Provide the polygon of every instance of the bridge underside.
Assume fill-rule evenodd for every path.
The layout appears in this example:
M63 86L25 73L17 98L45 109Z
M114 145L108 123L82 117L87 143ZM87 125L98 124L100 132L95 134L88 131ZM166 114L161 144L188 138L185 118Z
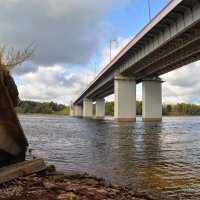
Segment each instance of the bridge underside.
M200 60L200 0L171 0L164 9L135 36L127 45L108 65L95 79L74 103L75 106L79 105L84 107L84 101L86 105L86 100L90 100L90 103L88 107L91 107L93 101L98 101L114 93L115 95L115 106L114 113L116 121L131 121L135 120L135 106L136 102L135 101L135 84L142 82L142 89L143 107L142 111L143 115L143 121L160 121L162 117L162 82L159 78L159 76L196 61Z
M131 77L135 77L137 83L141 82L143 78L149 77L152 78L157 77L164 74L186 65L194 62L200 60L200 22L194 26L194 27L190 28L185 32L173 39L168 43L162 46L155 51L151 53L142 60L138 62L132 66L128 69L121 73L124 76ZM103 98L114 93L114 78L107 82L103 85L96 91L89 95L87 97L94 100L98 99Z

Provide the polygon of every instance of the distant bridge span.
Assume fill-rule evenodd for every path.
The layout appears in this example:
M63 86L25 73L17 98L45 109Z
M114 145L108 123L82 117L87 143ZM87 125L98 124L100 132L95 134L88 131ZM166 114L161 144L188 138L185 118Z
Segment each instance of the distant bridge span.
M114 93L115 95L115 119L118 121L135 121L135 105L133 105L135 100L135 84L143 82L143 121L160 121L162 117L162 96L161 81L158 77L161 75L198 60L200 59L200 0L171 0L122 50L118 54L95 78L86 89L74 102L75 109L73 114L76 116L92 117L91 105L93 101L97 101L97 110L96 117L102 117L105 115L105 111L103 98Z

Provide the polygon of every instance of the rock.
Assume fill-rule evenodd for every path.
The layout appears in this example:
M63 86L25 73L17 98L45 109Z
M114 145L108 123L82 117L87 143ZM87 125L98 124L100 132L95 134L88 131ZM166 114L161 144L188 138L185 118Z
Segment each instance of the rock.
M75 192L81 190L79 189L83 189L80 185L74 184L76 185L72 184L71 185L67 185L65 188L65 191L70 192Z
M98 193L105 194L108 192L104 189L98 189L96 190Z
M65 200L146 200L150 198L145 197L143 191L136 192L131 189L126 188L115 185L115 188L106 187L100 186L97 189L96 184L97 178L88 178L88 175L78 175L78 174L70 176L65 174L58 173L54 174L48 174L43 177L38 177L37 174L32 175L27 178L21 179L4 184L0 185L0 199L9 200L35 200L33 199L40 200L56 200L56 199L60 200L64 199ZM102 185L103 183L101 179Z
M0 101L0 114L1 112L0 119L0 129L1 129L0 133L1 137L0 142L0 165L10 164L15 163L22 161L25 157L25 152L28 145L28 142L26 138L19 120L14 108L18 103L18 93L17 88L12 77L8 74L6 74L5 70L0 65L0 92L1 96ZM5 180L8 181L10 180Z
M115 184L111 183L109 185L110 188L115 189L119 187Z
M50 173L55 172L56 172L56 169L54 165L50 165L46 167L46 171Z
M53 183L49 182L43 182L44 187L49 190L51 190L57 188L57 185Z
M67 181L66 184L67 185L73 184L70 182L72 181Z
M112 193L113 192L117 194L121 193L120 192L120 191L116 189L112 189Z
M85 180L81 182L88 185L97 185L98 187L99 183L96 179L89 178L85 178L87 179L83 179Z
M10 186L10 187L3 189L5 190L1 189L0 190L0 199L7 198L11 196L19 196L23 194L23 187L21 186Z
M35 183L36 182L40 181L40 178L39 177L35 177L32 179Z
M75 199L76 195L71 192L70 193L62 194L58 195L57 199L62 200L62 199L67 200L71 200Z
M107 194L110 196L116 196L116 193L112 191Z
M15 108L18 105L19 101L19 95L17 87L13 78L9 73L4 72L4 78L5 84L8 89L10 96L14 106Z
M81 196L86 196L86 198L88 194L88 190L86 188L83 188L79 189L77 192L76 190L76 194L80 195Z

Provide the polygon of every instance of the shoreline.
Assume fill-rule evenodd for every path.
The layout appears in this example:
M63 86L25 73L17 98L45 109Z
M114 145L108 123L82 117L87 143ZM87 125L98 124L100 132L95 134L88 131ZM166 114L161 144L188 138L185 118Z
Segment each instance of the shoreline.
M63 116L70 117L74 117L76 116L72 116L64 114L55 114L57 113L53 114L55 113L50 114L38 113L18 113L16 114L20 116L20 115L35 116ZM200 117L200 115L180 115L176 114L178 115L162 115L162 117ZM104 116L110 118L114 118L114 116L108 115ZM137 117L142 117L142 115L137 115ZM94 118L96 117L94 116L93 116Z
M90 175L86 173L82 174L79 173L77 174L64 173L56 172L54 166L49 166L46 170L38 173L16 179L0 185L0 199L9 200L36 200L59 200L63 199L68 200L153 200L153 198L148 195L143 191L137 191L132 188L126 186L122 186L111 183L107 185L105 179L101 178L97 178L96 176Z

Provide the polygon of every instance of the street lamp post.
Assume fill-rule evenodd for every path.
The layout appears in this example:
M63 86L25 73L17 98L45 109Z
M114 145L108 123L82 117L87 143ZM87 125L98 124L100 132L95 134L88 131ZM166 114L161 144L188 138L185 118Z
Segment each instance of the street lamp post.
M95 79L97 68L97 64L101 63L100 62L99 60L99 62L95 62L95 66L94 77Z
M86 75L86 88L88 84L88 76L89 76L87 72Z
M112 42L116 41L116 39L115 39L111 40L110 41L110 62L112 58L111 52L112 44Z
M151 13L150 0L148 0L148 4L149 16L149 21L151 21Z

